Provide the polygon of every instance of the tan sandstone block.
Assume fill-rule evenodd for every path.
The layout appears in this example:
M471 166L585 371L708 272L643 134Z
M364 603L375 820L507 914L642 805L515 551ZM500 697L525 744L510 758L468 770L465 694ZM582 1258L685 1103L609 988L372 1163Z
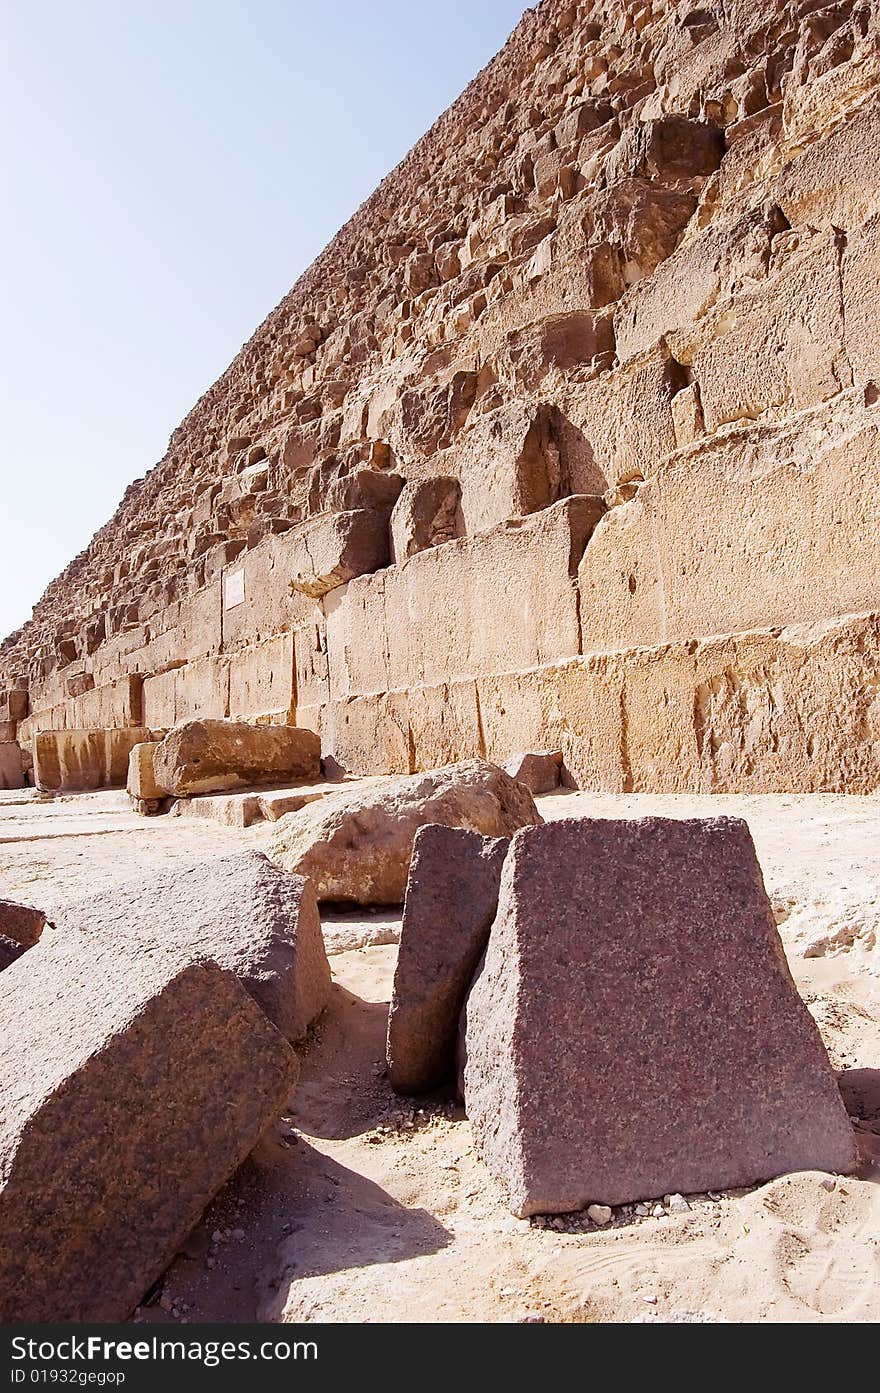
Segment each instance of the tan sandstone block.
M128 773L126 787L129 794L133 799L146 801L159 800L166 797L168 791L156 782L154 766L154 754L159 742L151 741L136 744L130 752Z
M36 786L47 791L81 791L101 788L126 787L130 754L136 744L152 741L152 731L144 728L128 727L123 729L88 731L65 730L36 732L33 740L34 778Z
M294 634L287 633L255 646L229 655L229 714L232 719L274 720L287 725L295 714L296 694L294 670Z
M392 567L378 575L353 581L327 629L332 698L450 682L513 667L528 667L579 651L577 603L572 578L586 542L605 507L598 498L568 498L550 508L476 536L460 538L412 557L404 566Z

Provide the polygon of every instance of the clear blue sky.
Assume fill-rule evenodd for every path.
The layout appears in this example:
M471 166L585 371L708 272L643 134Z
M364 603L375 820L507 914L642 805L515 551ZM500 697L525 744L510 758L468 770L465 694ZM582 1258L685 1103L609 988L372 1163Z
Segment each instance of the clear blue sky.
M2 463L0 467L0 638L26 619L43 589L112 513L126 485L162 457L171 430L345 220L502 44L526 7L517 0L311 0L5 0L0 78L2 194Z

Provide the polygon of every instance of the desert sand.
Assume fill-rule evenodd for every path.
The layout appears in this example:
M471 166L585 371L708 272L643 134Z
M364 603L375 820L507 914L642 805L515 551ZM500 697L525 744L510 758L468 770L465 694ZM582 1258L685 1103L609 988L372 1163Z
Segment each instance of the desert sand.
M472 1147L467 1121L455 1101L438 1095L413 1103L395 1097L384 1075L384 1040L399 918L394 912L327 914L323 923L334 976L334 996L312 1039L292 1106L210 1208L137 1320L214 1321L868 1321L880 1315L880 798L837 795L694 796L563 793L538 800L543 817L736 814L750 824L793 975L821 1030L860 1141L864 1164L857 1176L839 1179L812 1172L783 1177L748 1191L686 1198L688 1207L653 1196L644 1215L627 1206L603 1229L581 1218L517 1220L506 1211ZM117 884L134 870L221 855L232 847L264 845L269 826L238 831L202 821L134 816L123 793L100 793L48 799L25 791L0 794L0 893L51 909L71 896Z

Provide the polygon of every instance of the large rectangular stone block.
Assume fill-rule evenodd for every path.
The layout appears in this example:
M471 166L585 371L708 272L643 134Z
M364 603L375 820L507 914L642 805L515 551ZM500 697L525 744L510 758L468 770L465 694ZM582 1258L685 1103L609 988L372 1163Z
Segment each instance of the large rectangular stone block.
M819 619L832 614L869 610L880 597L880 410L863 406L863 392L784 426L756 425L676 456L629 501L608 511L597 526L578 569L584 653Z
M815 1024L791 980L747 826L741 819L677 820L652 818L631 822L569 819L515 834L501 877L498 908L484 963L467 1003L465 1101L476 1145L518 1215L580 1209L593 1202L614 1205L675 1192L690 1193L750 1184L794 1170L853 1171L858 1161L854 1135Z
M529 667L580 651L577 599L572 578L589 537L604 509L601 499L575 496L524 518L512 520L484 534L456 539L410 558L405 564L350 583L338 608L328 613L327 629L331 698L449 682L511 667Z
M228 654L229 680L229 716L233 719L277 721L283 724L292 723L295 717L296 697L294 662L294 633L286 633L265 642Z
M839 261L840 253L835 235L829 232L794 248L773 278L738 296L735 309L722 305L701 319L695 327L668 336L669 347L679 360L690 363L698 385L706 430L711 433L724 424L773 410L786 413L829 399L853 382L844 350Z
M16 741L5 741L0 744L0 789L16 789L24 786L24 764L21 747Z
M0 1319L6 1322L88 1322L125 1320L176 1253L209 1202L253 1147L263 1130L288 1099L299 1070L294 1052L233 974L208 961L183 967L165 955L142 955L136 964L117 944L70 932L40 944L4 971L0 1018Z
M127 782L129 758L134 745L153 740L153 732L147 728L127 727L122 729L87 731L70 730L37 732L33 738L34 780L37 787L46 791L82 791L103 788L124 788Z

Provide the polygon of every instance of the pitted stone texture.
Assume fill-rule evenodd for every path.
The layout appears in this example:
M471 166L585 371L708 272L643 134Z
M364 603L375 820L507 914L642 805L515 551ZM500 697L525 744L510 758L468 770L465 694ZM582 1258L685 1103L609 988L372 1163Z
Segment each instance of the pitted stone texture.
M502 867L509 844L508 839L490 839L463 829L431 825L418 830L413 845L389 1017L387 1051L390 1082L398 1093L418 1094L441 1086L453 1080L459 1019L475 969L486 946L496 910Z
M169 731L153 753L154 776L158 784L176 797L283 781L317 780L321 777L319 737L309 729L276 725L258 725L222 720L205 720L184 723Z
M288 1100L299 1070L295 1054L233 975L208 962L181 967L160 954L133 961L113 943L98 948L73 934L55 939L4 972L0 1014L0 1316L3 1322L122 1321L128 1316L177 1251L210 1200L249 1153L267 1124Z
M26 953L29 949L0 932L0 971L4 970Z
M802 1168L849 1172L857 1162L853 1136L822 1042L789 974L747 825L733 818L685 821L651 818L638 821L569 820L523 831L514 838L503 871L498 910L484 964L467 1001L465 1099L477 1147L518 1215L579 1209L592 1202L614 1205L673 1192L687 1193L749 1184Z
M0 898L0 934L26 948L32 947L38 942L46 923L46 916L44 912L34 907Z
M442 476L406 484L397 501L391 516L391 561L399 564L419 552L448 541L461 534L463 527L460 504L461 492L459 479Z
M102 893L66 906L56 919L59 932L80 934L83 942L100 947L117 944L138 967L161 957L184 967L189 962L210 959L234 973L277 1028L290 1041L300 1039L325 1006L330 992L330 975L314 892L308 881L282 872L259 852L247 851L209 862L133 879Z
M429 773L388 780L382 788L334 794L280 819L267 847L268 854L287 870L311 878L319 900L375 904L399 904L404 900L414 837L419 828L432 823L465 828L489 837L510 837L519 827L542 822L530 793L496 766L479 760L449 765Z

